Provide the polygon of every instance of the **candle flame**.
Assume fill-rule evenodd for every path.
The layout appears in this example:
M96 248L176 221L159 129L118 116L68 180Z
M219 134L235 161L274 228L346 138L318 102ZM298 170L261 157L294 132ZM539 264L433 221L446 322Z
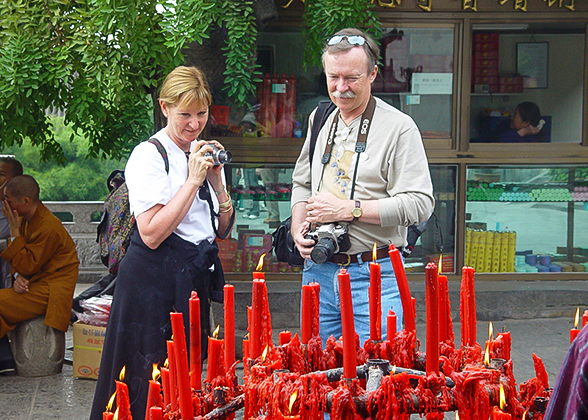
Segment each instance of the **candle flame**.
M244 336L244 340L248 340L249 338L249 332Z
M113 420L118 420L118 417L119 409L117 406L117 408L114 415Z
M125 376L126 366L123 366L119 375L119 380L122 381L123 381Z
M110 398L108 404L106 406L106 411L110 412L112 408L116 394L116 391L115 391Z
M500 385L500 409L503 410L503 412L507 405L506 402L506 400L504 388L502 382Z
M169 369L169 360L167 357L164 363L163 367L167 369L168 367Z
M295 390L291 396L290 396L288 409L289 411L289 415L291 415L292 409L293 406L296 400L297 396L297 390Z
M574 328L576 329L578 328L579 320L579 312L580 308L578 307L575 315L575 319Z
M374 262L377 261L376 243L377 242L374 242L373 249L373 260Z
M269 350L269 345L266 345L266 346L262 354L262 362L265 361L266 358Z
M526 410L523 414L522 419L523 420L527 419L526 418L527 411Z
M442 272L442 253L440 253L438 269L438 274L441 274Z
M490 344L491 343L487 342L485 347L484 356L484 364L485 366L489 366L490 364L490 350L489 348Z
M263 267L264 258L266 254L265 253L261 255L257 266L256 269L256 271L261 271Z
M153 363L152 379L155 381L156 381L159 379L160 375L160 371L156 363Z
M489 340L493 340L493 326L492 322L489 322Z
M459 420L459 416L458 412L455 412L455 420Z
M213 333L213 338L217 339L218 337L219 332L220 328L220 325L217 325L217 326Z
M395 364L392 368L391 373L391 375L394 375L396 372L396 367Z

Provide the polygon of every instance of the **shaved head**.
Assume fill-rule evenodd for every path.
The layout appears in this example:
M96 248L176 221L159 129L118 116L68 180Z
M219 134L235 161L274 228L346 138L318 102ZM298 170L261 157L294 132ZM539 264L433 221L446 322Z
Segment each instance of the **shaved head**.
M39 194L40 190L39 186L37 182L32 176L28 175L21 175L13 178L9 180L5 188L12 196L20 200L25 197L30 198L33 203L39 203Z

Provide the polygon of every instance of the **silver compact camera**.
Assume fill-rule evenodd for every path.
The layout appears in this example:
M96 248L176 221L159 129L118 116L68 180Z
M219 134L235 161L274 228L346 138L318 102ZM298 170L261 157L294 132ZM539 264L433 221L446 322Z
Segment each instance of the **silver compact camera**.
M230 151L220 149L213 144L209 144L213 148L213 152L208 152L203 155L206 156L213 156L214 166L218 166L225 163L230 163L232 160L232 155Z
M315 240L315 245L311 252L311 257L312 261L318 264L322 264L329 260L333 255L339 252L344 252L350 249L350 238L348 232L348 224L344 225L337 223L322 224L313 230L308 232L306 238Z

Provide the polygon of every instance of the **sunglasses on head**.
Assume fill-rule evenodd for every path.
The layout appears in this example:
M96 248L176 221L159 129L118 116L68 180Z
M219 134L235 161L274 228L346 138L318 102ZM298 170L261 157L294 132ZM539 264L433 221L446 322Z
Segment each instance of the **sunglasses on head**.
M336 35L332 37L327 41L327 45L332 46L337 44L341 42L345 39L347 40L349 44L354 45L360 46L364 45L366 41L364 37L360 35Z

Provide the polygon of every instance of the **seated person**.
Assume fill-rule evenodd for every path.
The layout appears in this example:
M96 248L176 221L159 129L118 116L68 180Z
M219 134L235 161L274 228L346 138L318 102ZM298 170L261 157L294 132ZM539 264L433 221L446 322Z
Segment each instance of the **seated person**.
M5 260L11 265L14 281L12 288L0 289L0 374L14 372L14 363L8 342L7 333L15 328L17 324L23 321L44 315L46 325L64 332L68 330L73 295L78 276L79 263L74 242L62 224L44 205L39 199L39 187L34 178L28 175L21 175L13 178L5 185L2 211L9 222L11 239L7 247L0 255Z
M4 197L3 193L4 187L9 180L15 176L24 174L22 165L18 160L11 156L0 156L0 211L2 207L1 201L3 201ZM12 287L12 282L10 265L4 260L0 259L0 288L8 288ZM10 228L6 217L0 212L0 240L10 238Z
M510 122L506 122L499 125L490 133L490 142L510 143L533 142L546 142L545 135L542 129L545 123L541 116L539 108L534 102L523 102L517 105L514 114L511 118Z

